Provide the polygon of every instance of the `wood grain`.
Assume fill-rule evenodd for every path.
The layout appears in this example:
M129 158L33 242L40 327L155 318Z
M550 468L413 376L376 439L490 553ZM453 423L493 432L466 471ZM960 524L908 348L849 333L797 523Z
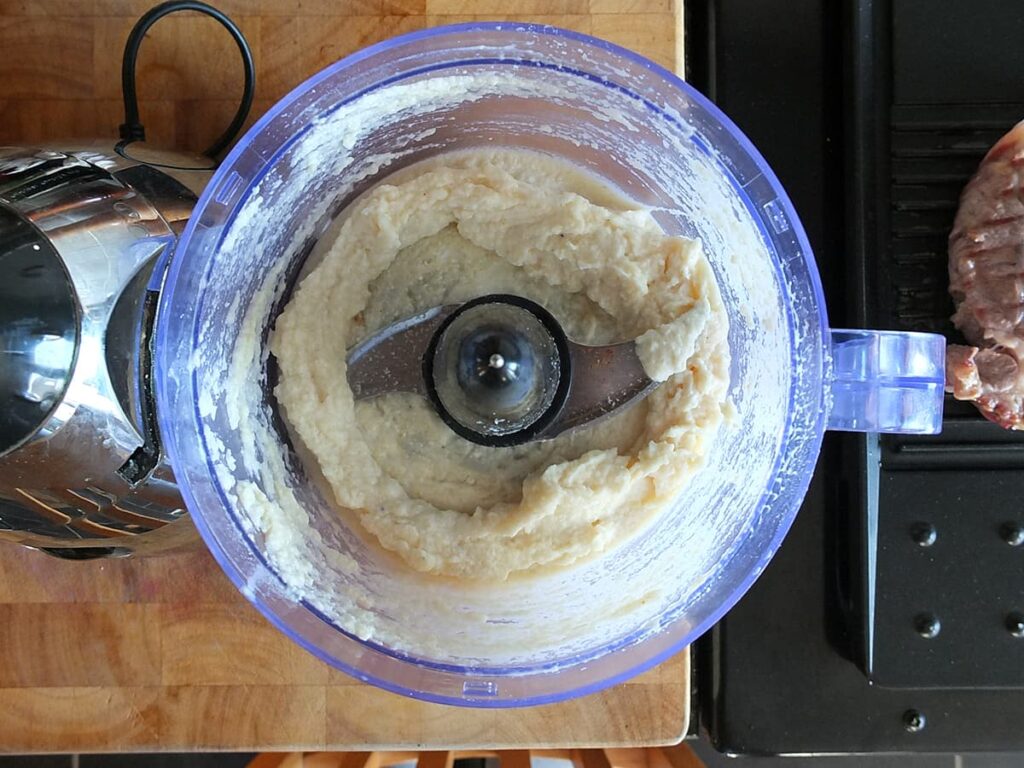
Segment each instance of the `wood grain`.
M638 50L669 68L682 61L679 13L670 0L223 0L217 4L237 22L252 45L257 72L256 102L248 124L308 76L354 50L401 33L428 26L467 21L497 19L543 23L594 34ZM0 141L8 143L115 135L123 117L120 96L120 57L124 40L138 16L153 5L150 0L0 0ZM199 152L219 135L233 114L242 85L241 70L233 44L216 21L185 12L161 19L149 32L140 50L137 73L140 110L150 142Z
M272 626L247 604L238 601L228 604L181 602L161 606L162 659L161 670L162 682L167 685L272 685L284 680L296 685L326 685L329 668Z
M233 588L204 549L144 559L77 563L56 560L6 543L0 549L0 647L4 648L0 671L0 751L102 751L140 749L379 749L432 747L625 746L675 743L683 736L688 718L688 657L685 653L613 689L553 705L517 710L463 710L406 699L359 682L321 663L272 627Z
M520 710L466 710L423 703L372 688L331 669L286 639L238 594L203 548L141 560L66 562L3 543L0 558L0 752L230 749L247 750L309 750L443 747L620 746L667 744L680 740L688 720L688 654L682 654L643 675L602 693L554 705ZM671 0L213 0L239 23L254 48L258 87L251 122L303 79L356 49L405 31L459 21L494 19L546 23L594 34L637 49L668 67L681 61L679 25ZM28 144L71 138L115 137L122 118L119 83L120 52L131 24L156 0L0 0L0 143ZM185 13L163 19L149 32L141 50L138 73L141 114L152 144L199 151L217 137L232 116L241 87L241 72L232 43L214 21Z
M0 75L5 99L32 98L93 99L94 43L97 25L94 19L70 17L0 16L0 50L4 51L0 59Z
M22 689L0 688L0 711L4 712L0 734L0 751L7 753L50 752L124 751L150 749L161 744L161 689L157 687L64 687L55 685Z
M84 687L93 686L159 685L161 671L152 664L152 659L160 657L161 641L159 616L156 607L137 604L77 604L69 605L9 604L0 606L0 646L4 652L5 662L0 668L0 687L42 687L58 683L62 686Z
M229 749L252 749L252 745L264 745L259 749L276 750L295 749L308 750L325 748L325 686L315 686L276 684L263 686L176 686L163 689L159 703L161 722L158 744L160 748L173 750L184 749L214 750Z
M667 13L614 14L602 13L592 15L591 34L634 50L643 51L647 57L671 70L675 66L677 38L675 32L674 14Z

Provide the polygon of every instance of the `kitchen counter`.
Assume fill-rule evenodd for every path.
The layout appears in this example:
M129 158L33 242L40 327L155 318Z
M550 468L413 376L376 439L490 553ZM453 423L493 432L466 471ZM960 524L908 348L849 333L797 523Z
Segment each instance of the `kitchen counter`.
M160 557L84 562L62 561L5 543L0 551L0 752L181 751L193 750L368 749L423 747L625 746L675 743L683 737L689 718L689 660L685 652L636 679L594 695L554 705L518 710L467 710L417 702L360 683L332 669L285 638L236 592L198 541L190 550ZM550 23L603 37L640 51L664 65L681 69L682 13L668 0L381 0L278 2L270 0L221 0L215 4L236 19L254 49L258 87L250 123L293 86L336 59L374 42L424 26L487 18L514 6L514 20ZM25 145L78 137L116 137L121 115L119 73L122 45L137 17L152 5L148 0L0 0L0 143ZM197 150L222 132L235 108L241 77L231 42L217 23L187 13L161 20L148 35L138 62L140 107L150 143Z
M236 591L198 540L189 551L164 556L83 562L65 561L5 543L0 548L0 707L0 752L141 751L418 748L422 746L475 747L665 744L681 739L688 717L688 654L684 653L632 681L594 695L554 705L516 710L470 710L418 702L363 684L329 667L278 632Z

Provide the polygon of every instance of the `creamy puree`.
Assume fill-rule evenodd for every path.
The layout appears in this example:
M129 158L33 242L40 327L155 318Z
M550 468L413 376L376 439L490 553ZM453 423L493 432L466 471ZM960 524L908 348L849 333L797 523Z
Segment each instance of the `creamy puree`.
M729 367L727 320L713 273L698 242L664 234L649 213L620 198L594 178L551 156L520 149L478 149L446 154L400 171L350 205L317 266L304 278L276 323L270 346L281 368L275 395L304 454L314 457L338 505L350 511L380 544L420 572L475 579L500 579L536 568L568 566L606 551L640 532L703 464L725 409ZM574 341L602 344L639 337L638 352L648 376L663 383L646 400L607 419L551 440L507 448L483 447L460 438L445 425L424 398L399 392L356 403L346 381L345 351L361 339L392 322L434 306L501 292L526 296L551 310Z

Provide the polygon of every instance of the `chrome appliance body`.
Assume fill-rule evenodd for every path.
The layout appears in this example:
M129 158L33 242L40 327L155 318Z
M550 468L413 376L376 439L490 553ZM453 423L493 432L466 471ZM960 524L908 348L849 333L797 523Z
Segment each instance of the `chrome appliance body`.
M0 437L0 537L67 557L123 555L172 547L196 537L160 445L151 383L152 339L158 295L169 256L209 175L209 161L170 153L151 153L143 163L106 145L63 150L0 148Z

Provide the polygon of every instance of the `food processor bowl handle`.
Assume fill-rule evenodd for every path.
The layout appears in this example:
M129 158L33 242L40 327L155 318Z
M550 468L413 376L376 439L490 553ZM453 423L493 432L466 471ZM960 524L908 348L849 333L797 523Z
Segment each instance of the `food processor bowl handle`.
M941 432L945 381L945 337L927 333L831 329L831 407L827 421L828 430L916 434L936 434Z

